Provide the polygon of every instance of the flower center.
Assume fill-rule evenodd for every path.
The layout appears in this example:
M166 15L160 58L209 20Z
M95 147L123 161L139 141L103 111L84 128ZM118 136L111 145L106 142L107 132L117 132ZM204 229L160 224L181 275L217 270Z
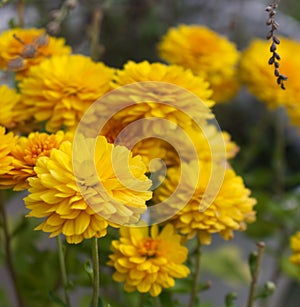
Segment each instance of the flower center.
M140 254L149 258L155 257L157 254L158 250L158 241L151 238L145 238L142 242L140 249Z
M25 152L24 159L29 163L35 166L36 160L39 156L48 156L50 155L50 151L54 148L58 148L58 145L55 139L51 138L51 136L42 140L40 139L29 141L29 142L26 147Z

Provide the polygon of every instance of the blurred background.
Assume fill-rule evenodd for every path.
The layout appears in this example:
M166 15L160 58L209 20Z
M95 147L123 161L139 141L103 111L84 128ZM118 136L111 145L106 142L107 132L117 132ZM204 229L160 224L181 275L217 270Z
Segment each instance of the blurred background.
M267 301L261 301L260 307L294 307L299 305L300 298L299 273L288 261L289 252L289 236L299 229L300 207L300 135L294 128L289 126L282 110L271 111L243 88L232 101L214 106L214 112L222 130L227 130L240 148L240 152L234 160L233 165L238 174L242 176L258 201L256 208L258 215L257 222L249 226L247 232L236 235L233 240L226 242L216 237L212 245L203 249L202 274L202 281L212 281L212 288L202 293L203 306L224 306L224 296L232 290L238 294L236 306L244 306L248 293L249 275L247 263L248 253L256 249L256 241L264 241L267 245L260 276L260 284L272 279L277 285L276 293ZM26 27L46 27L53 35L64 37L75 53L86 54L113 67L120 67L129 60L140 61L161 61L157 55L156 46L162 35L171 27L181 23L205 25L226 36L236 44L239 50L245 48L254 37L265 38L268 29L265 23L268 16L265 9L269 1L223 0L113 0L101 1L91 0L65 1L21 0L19 1L0 1L0 31L22 24ZM46 234L33 232L31 222L22 220L20 224L20 235L13 245L17 256L17 265L22 276L24 292L33 299L31 306L53 306L42 301L45 293L57 283L57 277L52 271L56 264L53 239L48 239ZM285 0L280 2L276 19L279 23L279 34L300 40L300 0ZM285 122L284 133L284 154L285 176L283 184L286 192L284 196L278 195L276 191L276 140L278 112ZM78 247L71 246L68 256L68 269L72 276L78 276L79 267L87 258L88 250L83 244L78 258ZM0 307L12 306L7 301L15 302L6 270L3 266L0 270ZM74 306L84 306L84 299L78 299L89 292L87 276L78 280L73 280L78 286L72 296ZM19 219L24 213L20 194L19 198L12 200L8 208L12 223ZM107 256L108 247L104 246L100 258L104 262ZM7 75L1 74L0 82L7 82ZM0 260L3 264L3 251L0 252ZM65 16L58 20L59 12ZM101 282L105 285L105 276Z

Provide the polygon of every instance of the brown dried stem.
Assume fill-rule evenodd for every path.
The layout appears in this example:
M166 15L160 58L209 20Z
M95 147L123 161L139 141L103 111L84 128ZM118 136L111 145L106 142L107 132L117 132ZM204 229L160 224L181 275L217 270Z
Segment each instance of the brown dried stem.
M70 12L71 10L75 8L77 4L77 0L65 0L61 7L58 9L53 11L52 14L53 19L47 24L46 29L47 27L47 32L52 35L58 34L58 33L61 29L61 25L63 21L67 16Z
M274 66L274 74L277 79L277 82L284 91L285 87L284 82L288 79L286 75L281 74L279 70L280 64L279 62L281 58L277 51L277 47L280 43L280 42L279 38L275 34L278 30L279 24L275 21L276 10L280 1L281 0L274 0L270 5L266 7L266 11L270 14L266 22L267 26L270 26L271 28L266 37L269 41L270 38L272 41L270 48L270 53L271 51L272 55L269 59L268 64Z

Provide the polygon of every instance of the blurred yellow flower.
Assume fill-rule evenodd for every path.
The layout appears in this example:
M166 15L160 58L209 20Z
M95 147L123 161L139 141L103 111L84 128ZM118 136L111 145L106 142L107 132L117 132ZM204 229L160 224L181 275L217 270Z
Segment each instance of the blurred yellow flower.
M222 175L224 171L220 167L212 169L211 163L200 161L200 172L198 182L196 189L191 184L191 182L196 182L197 178L191 178L191 181L186 180L180 183L180 172L178 168L172 168L168 169L167 177L159 188L153 192L156 202L166 201L170 208L181 208L186 202L186 205L179 211L175 215L170 222L184 235L189 239L197 235L202 244L211 244L211 234L218 233L226 240L233 238L233 230L237 230L244 231L247 223L255 220L255 213L252 208L256 203L255 199L249 197L250 191L244 185L242 178L236 175L232 169L225 169L224 179L220 188L213 199L211 204L206 203L209 191L206 191L208 184L211 179L211 172L214 170ZM182 167L189 171L190 176L194 176L196 167L199 167L195 160L188 164L183 162ZM169 204L167 200L176 189L179 183L183 184L183 192L175 194L177 201ZM191 190L195 192L190 199L186 199L185 195L189 195Z
M68 141L63 142L59 149L53 149L48 157L44 156L37 159L35 170L37 176L28 179L29 185L29 195L24 199L26 207L30 210L29 217L46 218L36 229L51 233L50 237L56 236L61 233L65 235L68 243L79 243L84 239L95 237L105 237L108 221L104 219L113 217L121 223L137 221L140 213L146 211L145 201L151 198L152 193L146 190L151 186L151 181L144 175L145 167L140 157L132 157L127 149L122 146L115 147L107 142L104 137L99 137L96 144L95 157L96 175L88 158L91 147L88 141L80 144L82 151L72 162L72 143ZM139 182L134 186L131 179L132 174ZM74 173L73 164L77 164L76 168L80 174ZM114 167L122 173L117 176L114 172ZM112 166L112 161L118 164ZM128 168L123 167L128 164ZM100 182L104 188L100 187Z
M182 24L175 28L170 28L166 34L162 37L161 41L158 45L158 52L162 59L172 64L176 64L192 70L195 74L200 76L210 83L213 93L212 98L217 102L227 101L234 96L239 88L239 84L237 81L236 67L239 57L239 53L234 44L224 37L204 26L192 25L186 25Z
M15 28L2 32L0 36L0 69L17 71L16 79L20 79L28 74L29 68L38 64L46 58L48 58L54 55L62 55L71 53L71 48L65 45L65 40L62 38L57 38L46 35L46 31L43 29L34 29L36 28L26 29Z
M149 293L154 297L159 295L163 288L169 288L175 285L175 278L185 278L190 272L187 266L183 264L187 257L188 252L187 248L181 245L181 236L176 233L174 227L170 224L168 224L159 232L158 224L151 227L150 234L148 227L132 228L125 227L120 229L120 239L112 241L111 248L113 252L109 257L110 258L109 265L114 267L116 271L113 275L113 279L118 282L123 282L125 291L130 292L137 291L143 293Z
M56 56L44 61L39 65L31 68L27 78L23 79L20 85L24 110L34 117L37 122L41 122L46 121L46 130L50 132L55 132L64 127L71 130L74 129L89 106L112 88L110 84L114 74L114 69L108 67L101 63L95 63L88 57L81 55L71 55L69 56Z
M239 67L239 72L241 80L247 87L252 94L265 103L271 108L282 106L286 108L288 114L293 125L300 126L300 107L299 96L300 86L299 81L300 59L297 57L291 57L291 54L298 54L300 51L300 43L294 40L282 37L279 38L281 42L278 48L278 52L281 56L279 72L289 77L286 83L286 90L282 90L276 81L276 77L274 75L274 66L268 65L268 61L271 56L269 49L270 47L270 42L258 39L253 40L247 48L243 51Z
M11 155L10 154L11 152L14 148L16 142L16 138L12 132L6 134L6 132L4 127L0 126L0 177L8 173L12 168L12 163L13 159ZM0 184L0 189L3 188Z
M0 188L14 188L14 190L23 190L28 188L28 184L27 179L36 175L34 168L36 164L38 157L45 156L49 156L52 149L55 148L59 148L60 144L65 140L70 140L72 135L64 134L61 130L55 134L51 135L44 133L34 132L30 133L28 137L22 137L18 138L14 145L14 146L10 153L11 161L11 167L10 171L0 177Z
M1 100L0 104L1 108L0 119L0 125L4 126L9 129L15 127L16 125L20 120L17 115L20 115L16 112L16 108L20 101L20 96L16 91L15 89L11 89L6 85L1 85L0 88L0 94Z
M290 245L292 253L292 254L289 259L290 259L291 262L298 266L300 266L300 232L298 232L291 236L290 241Z

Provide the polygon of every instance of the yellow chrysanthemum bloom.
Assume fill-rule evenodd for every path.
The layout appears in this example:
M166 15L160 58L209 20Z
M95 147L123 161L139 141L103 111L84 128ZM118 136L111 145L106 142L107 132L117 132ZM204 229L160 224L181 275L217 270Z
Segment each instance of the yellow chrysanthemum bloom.
M8 173L12 168L12 163L13 159L11 155L10 154L11 152L14 148L16 142L16 138L12 132L6 134L5 132L5 128L1 126L0 127L0 176L2 176Z
M88 57L81 55L71 55L69 56L56 56L44 61L39 65L31 68L27 78L22 79L20 86L24 108L38 122L46 121L46 130L50 132L55 132L65 126L66 128L71 130L76 128L76 126L89 106L112 88L110 84L114 74L114 69L108 67L101 63L95 63Z
M239 59L239 53L234 44L224 37L204 26L192 25L185 25L181 24L176 28L170 28L168 32L163 36L161 41L158 45L158 51L161 58L172 64L176 64L192 70L195 74L200 76L209 82L213 90L213 94L212 98L217 102L227 101L235 95L239 87L239 83L237 81L236 66Z
M209 88L209 84L200 77L196 76L189 70L176 65L167 65L160 63L150 63L147 61L137 63L129 60L124 66L123 69L117 71L114 79L115 87L121 86L137 82L151 81L164 82L179 86L189 91L199 97L207 107L212 107L215 103L211 98L212 92ZM158 110L152 110L150 107L147 113L155 116ZM167 95L162 88L160 94L162 97ZM180 96L176 98L180 99Z
M28 137L19 137L10 153L10 157L12 158L10 171L4 175L0 177L0 188L14 188L14 190L23 190L28 188L28 184L27 179L30 177L36 176L34 169L38 157L45 156L49 156L52 149L55 148L59 148L60 144L65 140L70 140L72 136L61 131L60 131L55 134L51 135L44 133L34 132L30 133Z
M46 58L56 55L65 55L71 53L71 48L65 45L65 40L62 38L57 38L46 35L46 31L43 29L25 29L15 28L2 32L0 36L0 69L17 71L17 80L27 75L29 68L38 64Z
M113 86L116 88L131 84L131 87L127 87L128 91L126 96L125 88L121 94L120 100L124 101L124 106L130 98L132 104L114 115L113 119L119 122L121 126L131 123L139 119L152 117L170 120L177 124L180 123L188 124L192 120L184 113L192 112L196 109L195 104L200 108L200 114L193 114L203 118L210 118L209 108L213 106L214 102L210 98L212 91L208 89L209 84L199 77L196 77L190 70L186 70L178 66L169 66L159 63L150 63L146 61L138 63L129 61L122 70L118 70L114 78ZM187 95L188 90L191 94Z
M29 195L24 199L26 207L31 210L28 216L45 219L36 229L51 233L50 237L56 236L61 233L65 235L68 243L80 243L83 239L105 236L108 223L104 218L119 220L121 224L138 220L138 215L146 210L145 201L151 198L152 192L147 191L152 182L144 175L145 167L140 157L133 157L129 154L129 150L122 146L115 147L107 142L104 137L98 137L95 152L95 159L96 175L91 166L91 161L87 160L88 154L91 148L88 142L82 144L82 152L72 160L72 144L68 141L63 142L59 149L53 149L48 157L41 157L37 160L35 169L36 177L29 178ZM79 174L75 178L73 164L76 163ZM131 175L134 175L138 182L133 188ZM121 173L116 176L113 166L117 168ZM113 160L120 165L112 165ZM124 165L128 166L127 171ZM105 189L101 188L100 183Z
M1 85L0 88L0 104L1 108L0 119L0 125L4 126L9 129L15 127L17 122L21 121L20 120L17 115L16 110L17 105L20 101L20 96L16 91L15 89L11 89L6 85Z
M233 230L245 230L247 223L255 220L255 213L252 208L256 203L255 199L249 197L250 191L244 185L242 178L236 175L232 169L226 169L224 175L224 179L219 191L216 191L216 195L211 204L206 204L206 198L210 198L206 189L211 178L211 163L205 162L200 162L200 173L197 186L193 195L188 201L185 196L189 194L189 191L194 191L194 188L189 181L180 182L183 184L183 195L176 193L177 201L168 205L172 208L178 208L182 207L182 202L188 203L171 219L172 224L184 235L189 239L193 237L197 234L199 239L202 244L211 244L211 234L218 233L226 240L233 238ZM161 186L156 190L154 195L156 202L166 201L175 190L181 180L178 168L168 168L167 177ZM191 177L195 174L195 169L198 165L193 161L188 164L184 163L181 166L188 169ZM225 170L216 168L213 171L220 171L221 176ZM197 178L190 182L196 182Z
M219 131L214 125L206 125L204 130L202 130L198 127L186 127L185 131L190 139L191 141L191 146L186 146L185 139L179 139L180 134L179 134L177 129L170 133L170 137L174 139L176 138L177 145L181 151L181 155L174 153L174 148L166 147L166 160L168 161L167 165L179 166L180 162L190 162L192 155L191 151L195 150L200 161L204 161L211 162L211 161L218 162L233 158L238 153L239 147L231 140L231 136L226 132Z
M121 228L120 235L120 239L112 241L111 248L114 253L109 256L110 260L108 264L117 270L113 275L113 279L118 282L123 282L125 291L132 292L136 290L142 293L149 293L154 297L159 295L163 288L169 288L175 285L175 278L185 278L190 272L188 267L183 264L187 257L188 252L187 248L181 245L181 236L176 234L175 230L171 224L167 224L160 232L157 225L151 226L150 235L148 227L132 228Z
M289 259L291 262L298 266L300 266L300 232L297 232L297 233L292 236L291 235L290 241L290 245L292 253L292 254Z
M247 87L252 94L272 108L280 106L284 106L286 109L292 123L299 126L300 120L299 94L300 88L299 80L300 60L298 57L291 57L291 54L298 54L300 51L300 43L291 39L280 37L281 44L278 47L278 52L281 58L279 72L289 77L286 86L286 90L282 90L276 81L276 77L274 75L274 66L268 65L268 61L271 56L270 50L270 43L267 41L256 39L252 41L248 48L243 51L239 67L239 74L242 81Z

